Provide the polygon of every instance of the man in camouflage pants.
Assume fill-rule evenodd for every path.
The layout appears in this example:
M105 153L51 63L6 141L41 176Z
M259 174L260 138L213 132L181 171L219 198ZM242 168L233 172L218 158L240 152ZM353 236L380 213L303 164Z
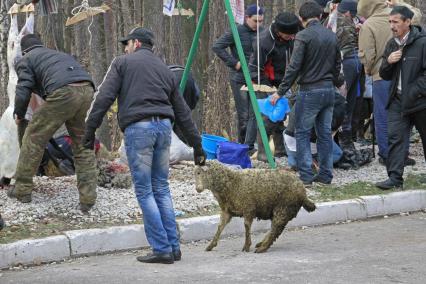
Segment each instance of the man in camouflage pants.
M16 88L15 107L14 114L17 125L23 121L32 92L36 93L44 98L45 102L35 113L24 134L22 145L15 176L16 181L15 186L10 188L8 192L9 197L17 198L21 202L26 203L31 202L31 194L33 187L32 179L36 172L41 160L45 147L49 140L62 124L65 124L72 139L72 145L77 177L77 184L80 196L80 210L86 213L95 204L96 196L97 175L94 151L83 147L81 143L85 127L85 117L93 99L94 85L90 76L72 56L44 47L38 36L31 34L23 37L21 43L23 57L17 64L18 83Z

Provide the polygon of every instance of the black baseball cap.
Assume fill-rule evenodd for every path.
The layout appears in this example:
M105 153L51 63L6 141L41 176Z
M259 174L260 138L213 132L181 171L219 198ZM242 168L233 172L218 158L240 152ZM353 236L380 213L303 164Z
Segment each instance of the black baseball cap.
M138 27L133 29L132 29L129 34L125 37L118 40L123 44L126 45L129 40L139 39L142 43L153 46L154 44L154 35L152 31L146 28Z

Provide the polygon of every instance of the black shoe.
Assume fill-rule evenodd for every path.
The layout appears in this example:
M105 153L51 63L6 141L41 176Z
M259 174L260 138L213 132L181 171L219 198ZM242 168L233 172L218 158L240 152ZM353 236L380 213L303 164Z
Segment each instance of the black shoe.
M7 192L7 196L10 198L15 198L22 203L29 203L32 201L32 197L31 194L19 195L19 196L17 195L15 186L10 186Z
M286 152L276 152L275 154L274 152L274 157L279 158L285 157L286 156Z
M325 180L317 175L315 175L313 179L313 182L318 183L324 184L328 185L331 184L331 180L327 181L329 180Z
M386 159L381 157L379 157L379 163L384 166L386 166Z
M174 261L180 261L181 259L182 254L180 249L176 251L173 251L173 255Z
M405 159L404 166L414 166L416 163L417 162L413 159L408 157Z
M387 180L380 182L376 183L375 186L383 190L397 189L401 189L403 188L403 184L402 183L398 183L391 181L393 180L388 179Z
M137 259L138 261L146 263L156 263L169 264L173 264L174 262L174 257L172 253L166 253L164 254L149 254L145 256L138 256Z
M84 214L88 214L88 213L94 205L95 204L88 204L80 203L80 211Z

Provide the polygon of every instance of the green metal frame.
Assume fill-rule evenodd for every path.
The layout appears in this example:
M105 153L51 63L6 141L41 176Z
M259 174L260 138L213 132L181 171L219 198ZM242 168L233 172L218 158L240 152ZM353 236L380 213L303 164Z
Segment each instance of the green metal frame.
M239 58L244 76L255 115L258 127L265 150L269 165L272 168L277 168L269 145L269 141L265 129L262 117L258 105L247 63L245 58L237 28L229 0L224 0L224 2L233 36L237 49ZM189 71L190 71L198 46L200 34L208 12L209 0L204 0L201 12L192 43L180 85L181 94L185 88Z

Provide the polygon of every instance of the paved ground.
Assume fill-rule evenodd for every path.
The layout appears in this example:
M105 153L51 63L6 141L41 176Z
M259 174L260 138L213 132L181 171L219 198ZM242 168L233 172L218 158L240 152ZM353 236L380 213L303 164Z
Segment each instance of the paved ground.
M53 264L17 271L0 271L0 283L132 283L426 283L426 213L417 213L412 215L377 219L364 222L355 222L347 224L310 228L303 230L287 231L266 254L242 253L243 238L239 237L222 240L213 252L204 252L205 242L183 245L183 260L172 265L152 265L139 263L135 260L135 256L146 252L134 252L77 259L59 264ZM253 244L263 236L255 235Z

